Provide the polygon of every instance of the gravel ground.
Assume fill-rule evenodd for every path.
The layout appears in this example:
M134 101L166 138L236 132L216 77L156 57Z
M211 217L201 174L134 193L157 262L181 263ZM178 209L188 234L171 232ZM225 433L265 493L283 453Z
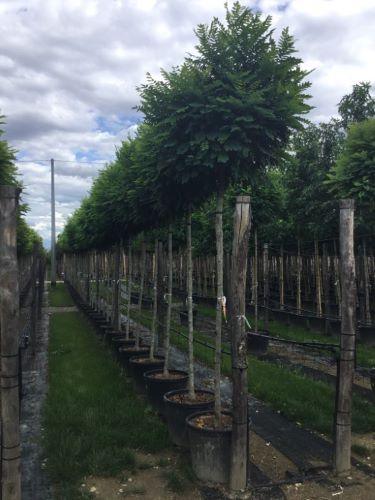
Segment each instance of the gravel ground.
M22 450L22 500L48 500L52 499L50 486L43 468L43 458L41 440L41 424L42 408L47 391L48 347L49 317L47 306L48 295L45 291L44 306L42 310L42 317L37 326L36 353L32 357L30 345L23 353L23 368L22 373L23 383L21 407L21 428Z

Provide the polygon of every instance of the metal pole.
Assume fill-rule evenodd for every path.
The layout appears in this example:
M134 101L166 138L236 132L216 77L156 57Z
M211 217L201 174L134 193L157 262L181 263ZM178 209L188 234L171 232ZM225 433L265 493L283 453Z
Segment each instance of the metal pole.
M55 193L54 170L54 159L51 159L51 286L56 286L56 257L55 242L56 238L55 217Z

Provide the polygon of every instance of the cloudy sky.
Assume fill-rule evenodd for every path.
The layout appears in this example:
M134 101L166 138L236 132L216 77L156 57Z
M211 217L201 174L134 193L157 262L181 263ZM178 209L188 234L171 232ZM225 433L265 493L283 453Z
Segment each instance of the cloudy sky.
M19 167L26 189L26 199L32 208L27 220L41 233L48 247L50 226L49 162L40 160L56 159L57 226L60 231L68 215L72 213L89 189L93 179L104 162L111 160L120 141L134 132L141 118L133 108L138 102L136 87L145 80L146 71L157 77L160 67L169 68L180 63L186 53L194 50L194 28L198 23L207 22L214 16L224 17L224 0L0 0L0 113L7 116L6 137L18 151ZM316 121L326 120L336 112L336 104L344 94L350 92L352 85L360 81L374 81L375 27L375 0L243 0L244 4L273 16L276 33L284 26L289 26L297 41L297 47L306 67L315 71L311 75L314 110L310 117Z

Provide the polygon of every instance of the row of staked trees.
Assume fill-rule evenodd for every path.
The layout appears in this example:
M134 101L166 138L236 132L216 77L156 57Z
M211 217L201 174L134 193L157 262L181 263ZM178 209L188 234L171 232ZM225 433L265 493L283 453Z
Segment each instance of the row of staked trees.
M302 60L297 56L293 38L285 28L276 40L270 19L237 3L227 9L224 23L215 17L209 25L199 25L196 31L197 42L195 55L187 56L182 64L169 71L163 70L160 80L148 75L146 83L139 88L140 98L139 110L144 118L135 138L124 140L115 160L104 169L94 183L89 195L69 220L59 239L59 247L67 253L108 247L123 242L159 238L174 235L174 246L186 246L188 270L191 265L192 247L198 253L216 253L217 296L215 376L215 426L221 424L220 380L224 245L230 246L233 208L236 194L251 194L253 222L262 238L279 242L297 238L337 234L337 197L354 196L362 207L362 224L372 226L370 214L374 175L374 102L367 82L355 86L352 93L341 100L339 107L340 118L319 125L309 124L304 117L310 110L308 72L302 68ZM194 382L192 364L193 327L192 316L192 280L188 275L189 397L194 398Z
M17 245L18 255L22 256L31 254L36 244L41 248L42 246L42 240L35 230L28 225L24 217L28 210L28 206L23 203L19 204L17 219ZM2 138L4 131L1 127L0 130L0 185L4 185L17 186L22 192L22 183L19 178L19 174L15 165L15 152L8 142ZM4 123L4 116L0 115L0 128Z

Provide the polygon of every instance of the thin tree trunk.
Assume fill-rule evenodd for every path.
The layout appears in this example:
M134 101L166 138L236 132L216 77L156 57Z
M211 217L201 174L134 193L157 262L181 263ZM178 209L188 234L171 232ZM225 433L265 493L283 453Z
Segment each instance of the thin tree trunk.
M222 319L223 297L224 293L223 286L223 259L224 255L223 248L223 202L224 194L222 189L220 188L217 193L216 218L215 224L216 236L216 261L217 267L216 271L217 279L217 293L216 316L215 328L216 332L215 343L215 358L214 369L215 373L214 382L215 406L214 405L215 415L215 424L218 428L221 424L221 393L220 389L221 369L221 349L222 327Z
M152 331L151 334L150 357L151 360L154 360L156 341L157 328L158 310L158 300L157 302L158 289L157 285L158 281L158 252L159 248L158 241L156 238L155 242L154 263L154 273L153 280L154 284L153 307Z
M258 246L257 229L255 229L254 234L254 329L255 333L258 333Z
M127 312L126 333L126 339L129 339L130 333L130 324L131 320L130 316L131 310L132 285L132 250L131 241L129 241L128 250L128 295Z
M370 294L369 292L370 288L369 281L369 273L367 256L366 247L366 242L364 237L362 241L363 255L363 281L364 291L365 319L366 324L371 324L370 298Z
M301 305L302 307L301 300L301 273L302 269L301 262L301 254L300 243L300 239L298 239L297 244L297 298L296 296L297 304L296 302L297 314L300 315L301 313Z
M189 211L187 218L187 296L188 318L188 359L189 357L188 366L188 389L190 398L195 399L194 378L194 362L193 329L193 300L192 296L193 292L192 271L192 249L191 226L191 211Z
M315 274L316 296L316 311L318 316L321 317L322 315L322 311L321 288L322 288L321 284L320 261L319 254L318 241L316 240L314 241L315 255Z
M170 224L168 234L168 291L167 295L168 299L167 303L168 303L166 319L166 327L164 348L165 354L164 370L163 371L164 375L167 376L169 372L169 365L170 343L171 316L172 306L173 277L173 259L172 236L172 227Z
M141 244L141 269L140 286L138 302L138 320L136 328L135 337L135 346L138 350L140 346L140 334L141 322L142 306L144 286L145 277L146 269L146 247L144 239Z
M279 269L279 286L280 306L280 310L284 309L285 300L284 295L284 253L283 246L282 244L280 248Z

